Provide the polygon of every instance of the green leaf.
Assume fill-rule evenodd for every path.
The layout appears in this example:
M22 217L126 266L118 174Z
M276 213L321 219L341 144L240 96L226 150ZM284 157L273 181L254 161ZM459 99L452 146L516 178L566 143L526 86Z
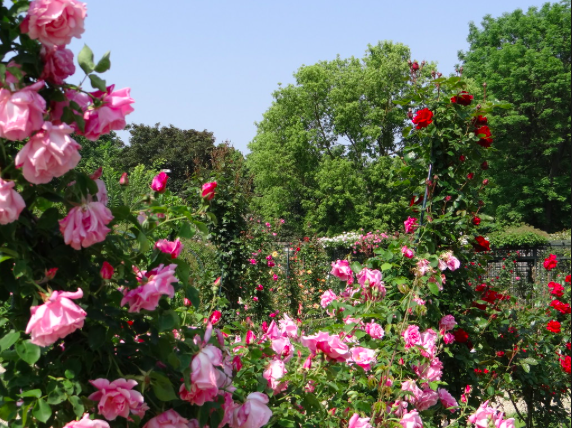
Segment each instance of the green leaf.
M143 232L139 232L137 238L139 245L139 252L144 253L145 253L149 250L150 246L149 247L149 242L146 236Z
M95 67L95 71L99 73L103 73L109 70L111 66L110 57L110 53L108 50L108 52L104 54Z
M15 264L13 269L13 273L15 278L18 279L29 273L29 267L26 261L24 260L17 260Z
M522 363L521 365L523 369L526 373L530 373L530 365L525 363Z
M383 271L386 271L392 269L392 264L388 263L384 263L381 267L382 272Z
M210 234L209 233L207 226L203 223L198 221L193 221L198 231L199 230L202 234L206 235Z
M91 74L93 75L89 75L89 77L91 84L94 89L97 89L103 92L107 91L106 81L102 79L99 76Z
M178 314L173 310L168 310L163 313L159 316L158 325L158 329L160 332L173 330L175 328L180 326L180 320Z
M32 412L33 416L42 423L46 423L52 415L52 411L50 405L47 404L43 399L39 399L36 403Z
M527 364L530 365L537 365L540 363L535 359L530 357L522 360L522 362Z
M1 339L0 340L0 351L3 351L9 349L13 344L17 342L20 336L20 333L13 330L12 330Z
M72 405L74 412L77 417L81 417L83 414L85 410L84 406L79 396L71 396L67 399Z
M186 222L184 223L183 223L179 230L179 231L178 235L182 238L188 239L192 239L196 233L195 230L191 229L190 224L191 223Z
M16 350L20 358L27 363L31 365L37 362L40 357L41 353L40 347L32 343L28 340L21 342L16 345Z
M190 300L192 305L195 309L199 308L200 304L200 296L199 291L195 288L191 286L189 286L185 288L185 296Z
M96 350L100 348L105 342L106 334L106 328L102 326L98 325L91 329L88 337L88 341L89 345L92 350Z
M155 372L152 372L150 377L154 393L159 400L164 401L173 401L179 399L175 393L173 386L167 377Z
M24 392L20 394L20 397L24 398L29 397L36 398L40 398L42 395L42 391L39 389L32 389L34 390L29 390Z
M78 62L80 66L85 73L89 75L90 73L94 71L95 67L94 59L94 55L91 49L85 44L83 48L80 52L78 56Z
M438 295L440 291L438 286L437 283L433 282L429 282L428 285L429 289L432 294L436 296Z

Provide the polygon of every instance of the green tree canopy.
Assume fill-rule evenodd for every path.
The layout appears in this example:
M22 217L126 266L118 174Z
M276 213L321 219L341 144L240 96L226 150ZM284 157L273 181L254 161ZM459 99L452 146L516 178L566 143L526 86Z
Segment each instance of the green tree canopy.
M512 103L515 109L494 120L495 146L500 152L491 162L490 173L497 185L489 190L491 213L503 222L525 222L548 231L570 228L571 136L570 106L571 102L571 13L570 0L554 4L546 4L541 8L530 8L526 13L519 9L495 19L488 15L482 20L482 29L471 23L468 39L470 46L469 51L459 53L466 74L482 84L486 81L488 94Z
M388 158L399 152L400 140L396 139L406 119L403 110L395 107L392 101L400 97L408 81L410 51L405 45L384 42L369 46L364 58L336 59L302 67L295 73L296 83L280 88L273 94L274 100L258 127L257 135L249 146L248 167L254 172L257 195L255 203L263 216L286 218L288 224L309 225L310 231L334 233L362 227L393 226L378 219L390 218L379 211L399 201L381 184L391 172L386 167L393 162Z

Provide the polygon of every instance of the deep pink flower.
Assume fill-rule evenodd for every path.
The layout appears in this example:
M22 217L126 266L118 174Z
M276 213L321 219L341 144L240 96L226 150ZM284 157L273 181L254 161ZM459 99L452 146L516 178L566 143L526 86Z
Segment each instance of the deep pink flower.
M0 87L0 137L13 141L23 140L31 136L33 132L41 129L44 122L44 115L46 108L46 102L38 93L44 86L44 81L39 81L17 92L13 93L6 89Z
M95 141L102 135L109 134L111 131L122 130L126 127L126 116L135 110L131 105L135 102L130 96L130 88L125 88L114 92L114 86L109 86L106 92L99 91L92 94L95 97L100 99L102 103L100 107L86 110L84 114L85 126L85 132L81 134L90 140Z
M113 216L108 208L102 202L87 202L80 206L75 207L71 209L66 217L58 222L66 244L77 250L88 247L96 243L104 241L110 230L106 225L113 220Z
M142 427L145 428L189 428L190 422L188 419L184 418L178 413L174 410L170 409L151 419Z
M338 260L332 263L332 267L331 274L336 277L343 281L347 281L350 286L353 282L353 272L347 260Z
M362 290L365 297L369 299L375 300L384 298L386 294L386 289L382 280L382 273L378 270L372 270L367 268L363 268L357 275L358 283L362 286Z
M121 176L119 182L119 183L121 186L125 186L129 185L129 179L128 174L127 172L123 172Z
M174 241L168 241L167 239L163 239L156 242L154 247L163 253L170 255L172 259L178 258L183 248L184 247L179 238Z
M423 424L418 412L414 410L413 411L406 413L402 418L399 423L401 424L403 428L423 428Z
M273 391L275 395L283 391L287 388L286 384L280 381L284 376L287 372L284 361L280 360L272 360L268 365L263 373L263 378L267 380L269 389L270 387Z
M15 159L16 168L21 168L25 179L30 183L39 184L44 184L49 182L55 177L60 177L70 170L76 167L81 158L79 151L82 147L74 140L69 136L75 131L65 123L57 126L49 122L45 122L42 127L41 131L37 133L31 138L17 155Z
M41 52L42 60L44 64L44 67L40 78L56 85L63 85L66 78L74 74L76 69L74 63L74 57L73 52L62 45L58 46L53 45L51 46L43 45Z
M441 379L443 366L442 362L436 357L428 363L423 364L419 366L414 366L412 367L414 371L420 379L431 382L436 381Z
M445 315L441 320L439 324L439 328L442 330L447 331L454 329L454 328L457 324L456 320L455 320L454 316L450 315Z
M5 225L16 221L25 207L25 203L21 195L13 189L15 186L15 182L11 181L6 181L0 178L0 224Z
M202 189L201 195L204 199L208 200L212 200L214 198L215 194L215 190L217 187L217 183L216 181L214 182L210 182L203 184Z
M371 418L361 418L360 419L359 414L355 413L349 421L349 423L348 428L372 428L372 426L369 422Z
M132 389L139 384L134 380L128 380L120 378L112 382L102 378L100 378L89 382L99 391L92 394L88 397L90 400L98 402L98 412L104 416L107 420L113 421L119 416L128 419L130 413L142 418L148 408L144 401L143 395L137 391Z
M402 334L405 341L405 348L407 349L417 345L421 345L421 335L419 331L419 327L415 325L409 325L406 330Z
M370 335L372 338L377 339L381 339L384 337L385 333L381 325L378 324L373 321L371 323L367 324L366 323L365 329L366 333Z
M458 404L454 397L445 389L443 388L439 388L438 390L439 398L442 404L445 408L450 408L451 413L454 413L458 407Z
M405 229L405 233L412 233L416 230L418 226L417 221L419 221L415 218L409 217L408 218L404 223Z
M72 421L67 424L62 428L110 428L109 424L105 421L97 419L90 419L90 415L86 413L81 420L77 421Z
M206 345L198 354L194 356L191 365L191 390L187 391L184 384L181 387L179 392L182 399L196 405L201 406L208 402L215 401L219 391L217 379L217 367L221 367L223 363L223 358L221 350L212 345Z
M85 318L87 314L83 309L70 300L83 298L83 290L79 289L75 292L70 292L54 291L45 303L39 306L35 306L31 307L31 317L26 328L26 334L31 334L31 342L39 346L45 347L53 344L58 340L83 327Z
M350 358L351 354L348 347L340 340L339 336L330 336L328 333L320 332L312 336L303 336L301 340L302 345L308 347L314 356L318 351L322 351L329 359L339 362L345 362Z
M494 419L498 411L488 405L489 401L485 401L477 410L477 411L468 418L469 423L474 424L476 428L489 428L489 422Z
M162 295L174 298L174 289L172 284L178 282L178 279L174 276L177 265L173 264L166 266L162 265L148 272L142 271L138 279L143 284L132 290L127 289L123 290L124 296L121 302L121 306L129 305L129 313L138 313L141 309L145 309L151 311L155 310Z
M20 27L23 33L27 33L30 38L39 40L43 45L66 45L70 43L73 37L80 38L84 31L84 21L87 15L87 9L85 4L75 0L34 0L30 5L28 12Z
M371 370L377 361L374 350L361 347L356 347L351 349L351 358L347 361L352 362L361 367L366 371Z
M216 310L210 315L209 320L209 321L212 325L216 325L219 322L222 317L222 313L220 311Z
M413 255L415 255L413 250L408 248L407 246L403 246L401 249L401 251L404 257L411 259L415 256Z
M114 270L113 266L106 261L105 260L100 270L100 276L105 280L110 280L114 274Z
M321 297L321 305L324 309L328 307L333 301L338 299L338 296L331 290L327 290Z
M247 396L247 400L243 405L239 405L234 408L230 424L230 428L261 428L267 424L272 416L272 412L268 407L269 398L264 394L256 392Z
M166 187L169 176L164 172L161 172L153 178L151 185L151 189L159 193L163 193L166 191Z

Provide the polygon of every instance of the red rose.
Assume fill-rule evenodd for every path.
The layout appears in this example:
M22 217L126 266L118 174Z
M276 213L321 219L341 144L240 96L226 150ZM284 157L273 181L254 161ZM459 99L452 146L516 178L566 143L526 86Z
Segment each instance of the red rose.
M487 240L482 236L478 236L474 239L477 241L472 244L476 252L479 252L490 251L490 244L488 240Z
M570 352L571 350L571 342L568 342L566 345L567 348Z
M412 120L415 125L416 123L416 129L420 129L428 127L433 121L432 118L434 113L427 108L417 111L417 115Z
M564 359L560 359L560 363L563 370L564 371L569 374L571 374L572 368L572 360L570 356L566 356Z
M478 308L478 309L482 310L486 310L487 306L488 305L480 303L474 302L472 302L472 307Z
M473 119L474 126L477 128L488 124L488 118L484 116L480 115L479 116Z
M567 275L565 279L566 284L567 283L571 283L571 275Z
M564 293L564 288L561 284L554 282L549 282L548 286L551 290L551 294L556 296L558 297L562 297Z
M467 175L467 179L472 180L474 177L474 173L470 172L472 173L470 173Z
M483 283L483 284L478 285L475 289L477 292L481 292L485 290L487 287L487 285Z
M464 155L460 155L459 159L461 162L465 162L466 161L466 157Z
M489 169L489 165L487 161L484 161L481 165L481 169L486 170L488 170Z
M556 267L558 262L557 260L557 256L553 254L550 254L548 258L545 259L543 265L545 269L550 271Z
M477 216L473 217L472 223L476 226L477 226L481 223L481 219Z
M411 65L411 70L414 71L418 71L420 68L419 63L416 61L414 61Z
M453 331L453 335L455 336L455 340L460 343L466 343L468 340L469 336L467 332L460 328Z
M474 98L474 97L467 92L463 91L458 94L458 95L451 98L451 102L457 104L464 106L467 106L471 104Z
M550 305L552 307L563 314L570 314L571 312L571 307L568 303L561 302L558 300L553 300Z
M492 135L489 127L485 125L480 127L476 130L477 135L484 135L477 143L483 147L487 148L491 146L493 142Z
M546 328L547 328L548 331L555 333L560 333L561 331L561 326L560 322L553 320L548 323Z
M503 357L505 354L505 352L503 351L499 351L495 354L499 357Z

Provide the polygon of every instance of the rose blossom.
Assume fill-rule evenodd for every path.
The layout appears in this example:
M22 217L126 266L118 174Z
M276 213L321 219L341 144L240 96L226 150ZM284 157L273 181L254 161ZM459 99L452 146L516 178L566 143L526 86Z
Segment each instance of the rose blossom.
M563 371L569 374L571 374L572 370L572 360L570 356L566 356L564 359L560 359L560 363Z
M468 418L469 423L474 424L476 428L489 428L489 421L495 417L497 413L497 410L489 406L488 405L489 401L485 401L477 410L477 411Z
M204 199L208 200L212 200L214 198L215 194L215 190L217 187L217 182L215 181L216 182L211 182L203 184L202 189L201 195Z
M561 331L561 326L560 322L553 320L549 322L548 323L546 329L551 332L556 333L560 333Z
M421 336L419 332L419 327L415 325L409 325L406 330L402 334L405 341L405 348L407 349L417 345L421 345Z
M467 106L471 104L474 98L474 96L465 91L461 91L460 93L455 96L451 98L451 102L457 104L464 106Z
M208 402L216 401L215 400L219 392L219 388L217 380L217 367L223 366L223 358L221 350L212 345L206 345L198 354L194 356L191 365L191 390L187 391L185 385L182 384L179 392L182 399L196 405L201 406Z
M4 138L13 141L23 140L31 136L32 133L40 129L44 123L43 115L46 109L46 102L38 93L44 86L44 81L39 81L17 92L13 93L6 89L0 87L0 138Z
M184 418L178 413L174 410L170 409L154 418L150 419L142 428L189 428L190 424L189 420Z
M423 364L420 366L411 366L419 378L431 382L436 381L441 379L443 366L442 362L436 357L431 360L430 364Z
M269 389L270 387L274 392L275 395L283 391L287 388L287 385L278 381L283 378L287 371L285 367L284 361L280 360L272 360L268 365L266 369L263 373L263 378L267 380Z
M148 272L143 271L139 273L138 281L143 284L132 290L127 289L123 290L124 296L121 302L121 306L125 306L128 302L129 306L129 313L138 313L142 308L150 311L155 310L162 295L166 295L172 299L175 292L172 283L178 282L178 279L174 276L177 265L173 264L166 266L162 264L156 268Z
M442 330L447 331L452 330L457 324L456 320L455 320L454 316L450 315L445 315L441 320L439 324L439 328Z
M545 269L550 271L556 267L558 263L557 258L557 256L553 254L550 254L549 257L544 259L543 265Z
M31 342L39 346L45 347L51 345L61 338L65 337L76 330L82 328L84 324L84 320L87 314L83 309L70 300L83 298L83 290L79 289L75 292L70 292L54 291L45 303L39 306L35 306L31 307L31 317L26 328L26 334L31 334Z
M105 260L100 270L100 275L102 279L106 280L110 280L114 274L114 270L113 266L106 261Z
M90 419L89 414L85 413L80 421L72 421L67 424L62 428L110 428L109 424L105 421L96 419L92 420Z
M165 172L161 172L153 178L151 186L151 189L159 193L163 193L166 191L166 187L167 181L169 177L168 176Z
M128 380L120 378L112 382L103 378L99 378L90 382L98 391L88 396L89 400L98 401L98 412L104 416L107 420L113 421L119 416L124 418L128 418L130 413L142 418L148 408L144 401L143 395L137 391L132 389L139 384L134 380Z
M433 119L433 112L428 109L429 108L425 108L423 109L418 111L416 115L413 119L412 122L416 125L416 129L422 129L427 127L433 122L432 117Z
M235 406L230 422L230 428L261 428L268 423L272 416L272 412L267 405L269 401L268 397L264 394L257 392L249 394L245 403L246 404Z
M41 54L44 67L40 78L56 85L63 85L66 78L74 74L76 70L74 63L74 57L73 52L62 45L58 46L48 46L44 45L41 50Z
M462 329L461 328L454 330L453 334L456 341L461 343L465 343L468 341L469 337L468 333Z
M362 286L365 296L369 298L375 298L377 297L384 298L386 294L386 290L384 284L381 280L382 280L382 273L378 270L372 270L367 268L363 268L357 275L358 283Z
M324 309L328 307L332 302L338 298L336 294L331 290L327 290L322 296L321 299L321 305Z
M350 420L349 419L349 423L348 428L372 428L372 426L369 422L371 418L360 418L358 414L354 414Z
M366 333L370 335L372 338L377 339L381 339L383 338L385 333L381 325L378 324L373 321L370 322L372 323L366 324L365 329Z
M279 321L279 326L281 334L286 335L291 338L295 339L298 338L298 327L294 321L286 314L284 314L283 319Z
M353 272L349 265L349 261L345 260L337 260L336 263L332 262L331 266L332 266L331 274L336 277L343 281L347 281L350 286L353 282Z
M558 283L551 281L548 285L549 289L551 289L550 294L554 295L558 297L562 297L564 293L564 287L559 283Z
M414 257L414 251L406 246L401 247L401 251L404 257L411 259Z
M449 251L442 254L441 257L451 271L453 271L457 270L460 266L460 261L454 256L452 252Z
M420 335L421 339L421 344L422 348L421 353L422 355L428 358L433 358L437 350L436 343L438 338L438 334L432 329L428 329Z
M35 184L44 184L49 182L55 177L59 177L76 167L81 158L78 152L82 147L74 140L70 136L74 131L68 124L54 125L49 122L45 122L42 127L41 131L37 133L31 138L17 155L15 159L15 164L17 168L21 168L25 179L29 182Z
M447 390L443 388L439 388L438 391L439 398L442 404L445 408L450 408L451 413L454 413L458 405L457 401L455 399Z
M108 134L112 131L117 130L123 130L126 125L125 116L134 111L131 105L135 102L130 96L130 88L125 88L120 90L114 91L114 85L108 87L106 92L99 91L92 93L93 96L100 99L101 103L100 107L87 109L84 114L85 126L85 132L78 132L91 141L96 141L101 135Z
M16 221L25 207L25 203L21 195L13 189L15 186L15 181L6 181L0 178L0 224L5 225Z
M85 4L75 0L34 0L30 5L27 15L23 21L20 28L23 33L27 33L31 39L36 39L45 45L66 45L70 43L73 37L80 38L84 31L84 21L87 15L87 9Z
M477 143L478 144L485 148L487 148L491 146L493 142L492 134L489 127L485 125L486 126L482 126L476 130L476 134L479 135L483 135ZM488 168L483 168L483 169L487 169ZM488 163L487 166L488 167Z
M302 336L301 341L302 345L308 347L312 354L316 355L318 351L322 351L329 359L340 362L345 362L351 355L348 346L341 342L339 336L330 336L328 333L320 332L312 336Z
M162 252L162 253L169 254L173 260L174 259L177 258L180 254L183 248L183 244L181 242L179 238L174 241L168 241L167 239L163 239L156 242L154 247Z
M356 347L351 349L351 358L348 362L352 362L361 367L366 371L370 371L377 360L376 359L375 352L374 350L361 347Z
M84 204L71 209L66 217L58 222L66 244L77 250L88 247L96 243L104 241L110 230L106 225L113 220L113 216L108 208L102 202L84 202Z
M414 410L413 411L406 413L402 418L399 423L401 424L403 428L423 428L423 424L418 412Z
M490 251L490 242L482 236L477 236L475 239L476 242L473 242L472 244L476 252Z
M413 233L417 228L418 227L417 222L418 221L416 218L408 217L406 221L404 223L405 229L405 233Z

